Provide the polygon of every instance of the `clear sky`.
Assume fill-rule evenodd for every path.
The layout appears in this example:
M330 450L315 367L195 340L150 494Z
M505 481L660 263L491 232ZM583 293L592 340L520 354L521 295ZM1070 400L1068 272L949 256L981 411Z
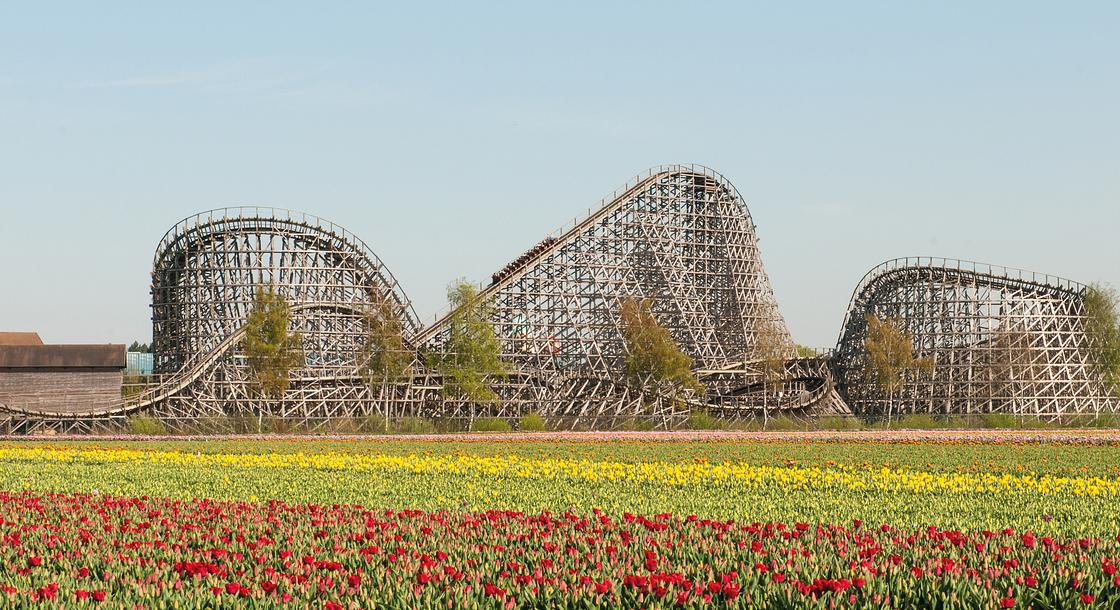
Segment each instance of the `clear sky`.
M641 171L661 163L701 163L724 173L745 197L758 228L764 261L795 339L816 346L833 345L853 288L867 270L885 259L920 254L972 259L1120 286L1120 2L796 3L389 3L55 3L0 4L0 330L36 330L49 342L126 342L150 339L149 276L156 243L175 222L200 210L239 204L294 208L334 220L365 240L389 266L426 319L442 308L446 284L457 276L479 281Z

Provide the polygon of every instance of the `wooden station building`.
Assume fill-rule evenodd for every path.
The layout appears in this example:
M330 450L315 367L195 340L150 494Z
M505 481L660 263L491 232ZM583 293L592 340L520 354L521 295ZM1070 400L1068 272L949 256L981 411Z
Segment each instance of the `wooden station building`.
M45 345L36 332L0 332L0 404L27 412L60 413L84 412L96 407L107 407L121 400L122 374L126 361L126 346L122 344L67 345L61 344Z

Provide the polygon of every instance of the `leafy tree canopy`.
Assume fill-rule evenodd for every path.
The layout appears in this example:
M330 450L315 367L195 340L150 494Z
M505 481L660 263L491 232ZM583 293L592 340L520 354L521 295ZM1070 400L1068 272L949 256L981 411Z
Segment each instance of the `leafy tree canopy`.
M1104 285L1092 285L1086 289L1084 296L1086 314L1085 329L1095 361L1105 382L1116 395L1120 396L1120 297L1115 289Z
M300 333L289 332L290 308L286 300L271 287L267 289L260 287L257 291L248 317L244 342L245 353L253 378L255 389L263 396L269 398L279 398L288 390L290 371L303 363L304 357Z
M755 343L753 353L754 359L758 361L764 383L768 385L775 383L780 380L787 360L794 354L794 346L787 333L775 306L771 306L762 310L754 321L754 335Z
M908 373L914 371L927 371L932 369L932 360L928 358L916 358L913 353L912 336L904 328L902 321L896 317L883 320L870 314L865 317L868 328L864 344L868 354L868 360L872 375L880 389L891 395L900 387Z
M811 347L799 344L797 344L796 347L797 356L800 358L813 358L817 357L817 350Z
M450 314L448 340L438 366L444 377L443 391L445 395L462 397L475 402L495 401L499 398L489 384L488 378L504 376L508 368L501 357L501 346L492 324L492 307L479 296L477 287L460 279L448 287L448 300L452 313Z
M781 321L776 305L770 305L762 308L755 317L753 331L755 343L753 347L753 360L757 361L763 387L762 397L764 422L769 420L768 404L772 392L781 383L787 360L794 354L794 345Z
M649 299L642 300L632 297L625 297L621 303L620 314L625 350L625 367L627 377L633 385L640 386L648 380L658 383L671 383L700 392L705 388L700 384L691 371L693 360L682 352L667 329L660 325L651 309L652 303Z
M362 361L362 371L371 386L384 385L399 381L408 376L415 356L405 343L403 323L401 317L401 308L391 297L379 295L364 315L364 319L367 336Z

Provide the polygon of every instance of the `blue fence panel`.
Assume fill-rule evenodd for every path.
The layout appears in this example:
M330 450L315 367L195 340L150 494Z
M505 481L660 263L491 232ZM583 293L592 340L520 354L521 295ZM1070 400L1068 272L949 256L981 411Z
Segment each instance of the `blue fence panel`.
M154 366L153 354L149 353L131 352L126 352L126 365L125 374L146 375L152 374Z

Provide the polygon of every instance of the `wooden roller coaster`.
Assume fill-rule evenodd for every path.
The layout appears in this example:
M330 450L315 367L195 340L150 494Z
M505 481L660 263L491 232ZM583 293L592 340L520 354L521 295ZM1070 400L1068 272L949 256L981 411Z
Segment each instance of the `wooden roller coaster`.
M693 408L725 415L856 413L871 416L883 413L888 400L869 379L864 341L867 315L901 320L919 355L935 363L930 374L910 379L896 397L900 412L951 414L995 411L1049 416L1117 410L1117 401L1100 382L1084 328L1084 286L1047 275L944 259L896 259L871 270L856 289L835 352L798 359L761 260L755 226L741 196L727 180L707 167L671 165L650 169L602 201L589 215L546 237L491 277L478 293L491 307L508 374L489 380L499 398L482 405L444 395L442 378L421 355L446 352L451 311L422 328L407 296L379 258L359 239L332 222L297 212L267 208L228 208L201 213L177 223L160 241L153 263L151 296L156 374L113 405L86 412L54 412L0 403L0 424L20 422L22 430L84 431L139 412L175 421L248 414L309 421L348 417L441 417L514 416L532 411L580 426L581 421L643 416L666 426ZM290 304L291 328L301 333L306 361L290 373L290 386L283 396L266 399L255 394L244 352L245 325L257 289L270 286ZM620 302L629 296L650 300L655 316L694 363L694 371L707 389L701 394L628 381L623 374L625 351L619 313ZM409 374L388 386L372 388L361 371L370 310L386 301L399 313L405 341L415 355ZM777 379L766 376L764 363L778 359Z
M1054 276L967 261L924 257L891 260L870 271L856 288L839 340L834 363L841 393L854 411L869 415L886 414L889 398L870 378L865 344L868 316L898 320L911 338L916 355L932 363L930 370L907 377L894 399L896 412L962 415L993 412L1037 416L1055 420L1071 415L1116 411L1117 399L1103 383L1090 339L1085 333L1087 286Z

